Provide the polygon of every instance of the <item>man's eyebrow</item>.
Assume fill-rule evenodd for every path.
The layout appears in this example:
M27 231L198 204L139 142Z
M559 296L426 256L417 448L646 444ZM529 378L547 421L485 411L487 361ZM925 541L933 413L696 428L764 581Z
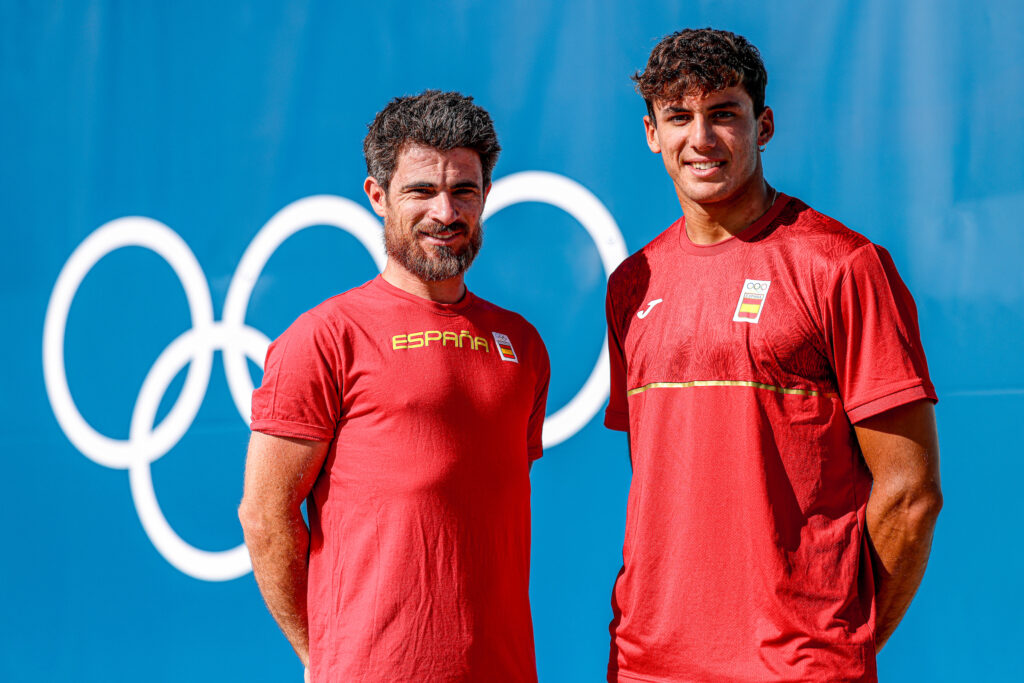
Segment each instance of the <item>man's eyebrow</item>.
M422 189L432 189L436 186L434 184L428 181L422 180L418 180L416 181L412 181L402 186L401 190Z
M707 108L710 110L714 110L736 108L741 108L742 105L736 101L727 101L712 105ZM669 105L662 109L662 113L668 114L681 113L692 113L692 110L684 107Z
M402 186L403 191L418 189L437 189L435 184L425 180L414 180ZM457 182L452 185L452 189L460 189L469 188L479 190L481 186L476 181L470 180L463 180Z

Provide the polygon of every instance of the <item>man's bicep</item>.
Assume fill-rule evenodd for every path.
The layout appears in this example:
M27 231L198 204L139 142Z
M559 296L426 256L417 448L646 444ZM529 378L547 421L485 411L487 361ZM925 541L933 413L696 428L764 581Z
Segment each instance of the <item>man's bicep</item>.
M243 505L247 503L297 509L312 487L322 467L330 441L316 441L252 432L246 462Z
M933 403L929 400L918 400L860 421L853 426L867 465L876 483L932 488L939 489L939 452L937 430Z

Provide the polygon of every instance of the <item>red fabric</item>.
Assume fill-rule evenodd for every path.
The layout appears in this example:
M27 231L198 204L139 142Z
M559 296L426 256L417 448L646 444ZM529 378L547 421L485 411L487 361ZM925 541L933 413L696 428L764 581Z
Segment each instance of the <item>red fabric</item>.
M311 540L308 594L311 671L313 681L536 681L534 649L528 591L530 548L530 461L541 456L541 437L549 375L548 355L535 329L521 317L470 294L455 305L436 304L401 291L379 278L333 298L302 316L269 348L263 384L253 395L252 429L269 434L332 441L324 467L311 493L308 506ZM519 361L503 360L496 347L493 332L507 335Z
M629 496L623 567L614 587L609 681L875 681L874 596L865 536L865 509L872 482L850 424L915 400L935 399L919 337L915 305L886 251L799 201L781 196L768 214L737 237L704 248L689 242L681 220L620 266L610 279L607 306L610 333L611 395L605 425L629 432L634 473ZM732 320L746 280L771 281L757 323ZM652 383L696 382L757 383L712 386L648 387ZM642 319L636 315L653 299L664 300Z

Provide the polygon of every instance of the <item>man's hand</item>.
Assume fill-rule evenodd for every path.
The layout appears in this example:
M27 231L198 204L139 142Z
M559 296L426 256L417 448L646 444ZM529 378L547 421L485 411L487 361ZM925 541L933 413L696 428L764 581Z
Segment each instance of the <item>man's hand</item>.
M239 516L252 562L254 575L269 610L305 666L309 664L309 639L306 597L308 566L309 532L301 513L301 505L319 474L328 449L329 443L266 435L255 431L251 437L247 459L243 499L239 508Z
M872 557L876 597L876 648L881 649L904 615L923 577L930 551L936 519L943 503L939 475L939 451L933 404L923 400L890 410L857 423L855 429L864 457L875 481L867 504L866 519Z

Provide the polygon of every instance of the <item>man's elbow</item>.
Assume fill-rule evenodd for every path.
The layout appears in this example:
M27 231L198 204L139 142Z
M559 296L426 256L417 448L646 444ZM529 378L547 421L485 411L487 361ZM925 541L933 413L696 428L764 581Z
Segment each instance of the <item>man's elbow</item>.
M295 504L275 498L244 496L238 508L238 516L242 529L245 542L251 551L258 550L266 545L274 545L283 534L292 534L298 529L305 529L305 523L301 510L301 504Z
M938 482L903 478L884 482L876 481L869 504L883 517L902 520L899 524L913 535L928 535L934 526L943 505L943 496Z
M937 518L944 504L943 494L939 485L935 484L919 495L919 504L922 509L922 515L927 517L933 520Z
M922 530L929 530L934 527L943 505L943 496L940 485L936 482L927 482L912 487L906 500L905 507L909 525Z
M238 509L238 516L246 544L251 548L256 545L269 534L271 525L266 513L266 508L249 498L243 498Z

